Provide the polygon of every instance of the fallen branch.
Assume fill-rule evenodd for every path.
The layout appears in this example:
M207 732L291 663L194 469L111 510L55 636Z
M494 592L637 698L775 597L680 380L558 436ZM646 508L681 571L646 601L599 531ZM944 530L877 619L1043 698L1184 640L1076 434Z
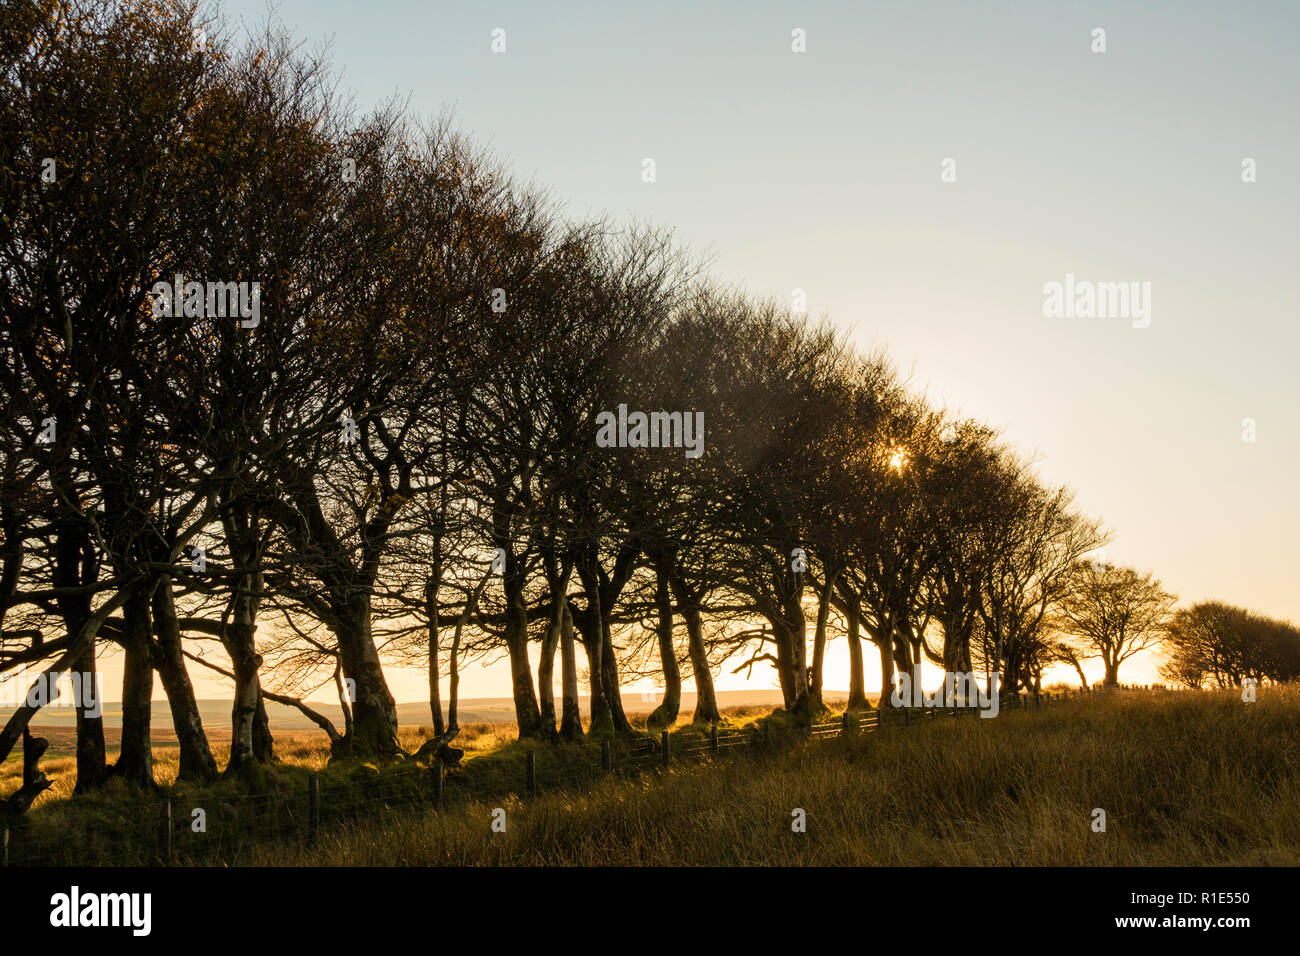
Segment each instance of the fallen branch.
M457 736L458 731L454 728L426 741L412 756L416 760L436 758L446 766L457 766L465 751L458 748L453 748L447 745Z
M23 774L23 784L19 790L9 796L3 805L4 817L10 821L15 820L26 812L37 797L46 790L54 785L39 768L39 761L49 747L48 739L33 736L25 726L23 732L24 747Z

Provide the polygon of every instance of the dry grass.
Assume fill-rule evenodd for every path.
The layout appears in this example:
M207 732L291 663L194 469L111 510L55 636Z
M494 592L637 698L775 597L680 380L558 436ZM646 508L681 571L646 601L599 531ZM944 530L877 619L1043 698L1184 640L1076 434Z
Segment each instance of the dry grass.
M147 865L157 862L162 802L169 799L173 818L173 846L181 861L246 863L258 846L300 841L306 830L308 779L319 777L323 823L326 828L431 806L433 787L428 765L400 758L378 761L332 760L323 732L277 735L277 762L208 786L176 781L180 754L173 739L154 742L156 792L146 793L112 778L104 789L74 798L75 758L66 755L41 762L54 784L11 832L11 863L53 865ZM461 767L447 774L448 797L459 800L525 790L527 750L536 749L536 775L543 786L585 788L601 777L599 744L594 740L551 746L518 740L514 722L463 725L454 744L466 752ZM765 717L784 724L784 715L759 708L739 708L723 715L723 727L742 728ZM19 787L21 776L20 752L0 766L0 795ZM434 734L430 726L410 726L399 731L399 743L411 753ZM229 756L229 734L209 731L209 741L219 766L224 766ZM678 737L702 731L683 717L671 732ZM190 827L196 807L205 813L206 831L196 835ZM629 740L615 742L616 760L627 762ZM647 714L631 714L630 721L643 728ZM115 738L109 737L109 763L116 758ZM652 739L642 732L637 739L646 744ZM63 752L73 751L70 737Z
M306 850L298 841L241 845L235 862L259 864L364 865L790 865L1193 865L1300 864L1300 688L1266 688L1251 706L1231 694L1120 693L982 720L936 721L854 739L813 742L767 758L681 765L639 777L597 778L585 791L471 801L439 812L392 810L326 825L319 846ZM518 780L523 751L509 726L475 725L457 742L467 748L465 778ZM72 801L47 796L31 815L31 826L90 831L128 809L139 796L124 788ZM305 739L279 742L284 764L268 769L268 790L301 794L307 772L323 771L328 779L356 778L356 765L323 767L326 753L321 743ZM240 790L232 780L198 793L179 788L174 799L219 802ZM580 748L538 749L538 778L545 783L551 763ZM492 833L489 824L495 806L507 810L507 832ZM807 811L807 833L791 832L792 809ZM1107 813L1107 832L1092 832L1092 811L1099 806ZM401 770L385 766L369 771L380 784ZM174 772L174 750L169 769L162 754L160 780ZM413 729L403 743L413 747L425 736Z
M636 782L609 781L578 797L556 795L506 803L508 826L504 834L489 831L491 803L329 835L315 851L265 851L254 857L258 863L346 865L398 864L691 865L1243 865L1300 864L1300 688L1268 689L1253 706L1230 694L1121 694L986 720L941 721L852 740L809 744L777 758L720 767L684 767ZM792 809L807 811L807 833L791 832ZM1107 811L1107 832L1092 832L1092 810Z

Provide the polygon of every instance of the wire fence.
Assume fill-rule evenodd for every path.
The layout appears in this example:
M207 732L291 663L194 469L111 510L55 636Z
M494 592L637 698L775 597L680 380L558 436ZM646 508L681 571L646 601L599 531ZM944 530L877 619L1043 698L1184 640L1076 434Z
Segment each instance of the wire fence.
M805 742L877 733L886 728L979 715L980 707L949 705L929 707L886 707L803 723L768 720L742 727L719 727L643 736L525 750L521 759L473 758L454 768L437 761L381 770L363 765L342 780L311 774L304 789L225 795L204 794L202 806L190 806L174 795L154 804L141 803L136 818L91 820L71 835L35 825L27 816L0 829L0 866L75 866L205 864L240 865L268 844L311 847L326 833L400 813L441 811L490 800L527 799L542 793L581 792L606 779L653 774L679 764L767 758ZM1091 694L1089 690L1007 696L998 703L1002 710L1034 709Z

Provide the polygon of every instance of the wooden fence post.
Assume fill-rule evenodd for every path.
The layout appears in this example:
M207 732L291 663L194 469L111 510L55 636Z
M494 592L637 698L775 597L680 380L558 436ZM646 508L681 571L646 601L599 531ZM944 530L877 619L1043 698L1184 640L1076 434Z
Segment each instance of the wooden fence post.
M850 735L850 724L851 720L849 712L846 710L842 716L842 736L847 737Z
M320 819L319 778L315 773L309 776L308 846L315 846L319 840Z
M910 725L911 721L911 709L906 707L904 709L905 721L905 725Z
M710 724L710 742L711 756L716 759L719 754L719 743L717 726L716 722Z
M170 864L172 855L172 828L171 801L168 799L163 802L159 825L159 856L164 865Z
M662 766L667 767L670 761L670 753L669 732L665 729L661 734Z
M526 777L527 791L529 796L534 796L536 793L536 774L535 751L530 749L526 753Z
M601 740L601 758L602 770L609 773L612 769L612 758L610 741L606 738Z
M771 743L771 724L770 721L763 724L763 743L765 747L770 747Z

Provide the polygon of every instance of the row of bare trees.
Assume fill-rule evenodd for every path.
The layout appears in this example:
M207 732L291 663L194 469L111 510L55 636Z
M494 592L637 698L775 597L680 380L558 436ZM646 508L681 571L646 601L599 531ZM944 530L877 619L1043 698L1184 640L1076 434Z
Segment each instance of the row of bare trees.
M113 774L144 786L153 783L150 719L155 678L167 696L187 779L218 775L189 674L198 666L232 683L230 771L274 757L266 700L301 708L344 754L397 754L397 714L384 663L426 667L435 750L455 737L460 669L494 655L508 658L520 735L564 739L630 730L620 687L649 674L665 687L653 723L678 719L684 681L694 681L696 721L718 720L713 674L771 664L790 712L808 716L821 707L830 641L847 638L853 707L867 706L863 640L879 654L883 691L924 665L1000 674L1004 690L1037 683L1051 662L1099 653L1113 683L1120 663L1148 642L1172 598L1118 632L1089 630L1087 556L1106 536L989 428L935 409L911 392L884 354L857 351L828 325L709 281L699 263L655 229L573 220L440 121L416 127L394 108L358 118L342 105L323 66L273 28L236 48L219 22L187 3L16 0L0 29L1 196L0 243L4 412L0 436L0 672L94 673L99 650L115 646L124 663L121 754L110 768L96 708L77 703L78 788L93 788ZM8 757L40 705L21 705L0 731L0 759ZM342 727L303 701L332 683L343 707ZM214 309L212 287L244 290L240 309ZM617 442L597 441L598 418L619 418Z
M1169 620L1165 644L1169 659L1161 669L1162 676L1175 683L1192 688L1208 686L1223 688L1239 686L1247 679L1280 683L1300 679L1300 629L1291 623L1217 601L1209 601L1176 611Z

